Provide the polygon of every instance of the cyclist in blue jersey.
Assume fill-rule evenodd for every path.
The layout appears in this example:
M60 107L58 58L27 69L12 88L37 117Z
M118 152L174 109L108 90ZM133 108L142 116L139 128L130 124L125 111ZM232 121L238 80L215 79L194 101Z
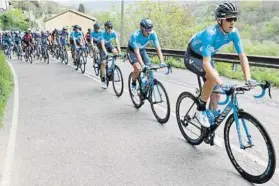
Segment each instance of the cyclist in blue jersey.
M93 30L90 34L91 42L91 44L94 48L94 45L96 45L100 51L101 47L102 33L102 31L100 29L100 24L98 23L96 23L93 25L94 31ZM96 65L98 64L95 64L95 60L93 60L93 68Z
M210 102L209 107L213 113L217 113L218 101L221 95L212 93L213 88L215 90L220 88L224 90L227 90L231 88L231 86L223 83L223 82L215 68L215 64L211 58L217 51L228 43L233 42L235 49L239 56L242 69L244 73L244 77L248 84L252 86L255 85L256 81L251 79L250 69L249 65L248 60L244 52L242 44L238 30L234 27L237 20L238 12L238 8L231 3L224 3L217 6L215 10L215 17L217 24L209 27L202 31L197 33L191 38L184 56L184 62L187 69L200 76L203 77L204 81L205 81L203 86L201 95L197 109L196 116L202 126L206 127L210 127L210 124L206 115L206 105L210 97Z
M141 20L140 25L140 30L135 31L130 37L129 41L128 42L128 57L130 62L134 69L133 73L132 82L132 92L135 96L137 94L136 87L136 80L141 70L151 65L151 62L147 53L145 49L146 46L152 41L153 44L156 49L158 56L160 60L160 66L162 67L166 65L163 61L163 57L157 35L155 31L153 29L153 22L149 18L145 18Z
M121 50L118 38L116 33L113 29L113 25L111 21L107 21L104 25L105 26L105 30L106 31L102 32L101 42L100 55L102 61L101 64L101 76L102 86L105 90L107 88L107 84L105 82L105 69L106 65L105 63L105 59L107 55L107 51L112 53L115 55L117 55L121 53ZM115 41L117 46L117 51L116 49L112 44L111 42L114 38Z
M60 44L62 47L66 46L66 45L68 42L68 35L67 28L65 27L63 27L61 32L60 35Z
M15 44L15 45L18 50L17 52L21 52L21 38L19 34L19 31L16 31L15 34L14 38Z
M73 46L75 51L76 49L77 44L79 46L84 46L85 43L83 35L81 31L81 27L77 25L75 25L74 28L73 37L73 41L74 45ZM76 61L75 57L76 55L74 51L73 54L74 62L76 65Z

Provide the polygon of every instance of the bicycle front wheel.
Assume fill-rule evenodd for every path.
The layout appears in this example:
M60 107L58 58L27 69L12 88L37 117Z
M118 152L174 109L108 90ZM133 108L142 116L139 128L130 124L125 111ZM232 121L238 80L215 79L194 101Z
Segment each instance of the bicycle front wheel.
M120 69L116 64L112 75L112 83L115 94L119 97L123 94L124 85L122 73Z
M86 64L85 60L83 56L80 56L80 60L79 61L82 74L86 73L85 72Z
M162 84L162 83L157 80L155 82L152 90L150 96L150 102L152 111L154 115L158 122L162 124L166 123L169 119L170 115L170 105L169 98L167 92ZM158 105L162 103L166 103L166 105L162 106L160 106Z
M196 118L196 112L198 103L198 99L195 96L188 92L184 92L179 95L179 96L176 103L176 116L178 125L181 132L186 141L192 145L198 145L202 143L204 138L204 136L202 128Z
M275 171L276 167L276 157L274 147L271 139L266 130L256 118L249 114L244 112L238 112L238 123L237 125L235 119L232 114L226 122L224 130L225 147L230 160L233 165L238 172L247 180L254 183L259 184L265 183L271 179ZM238 127L231 127L233 126L240 126ZM235 142L235 145L232 143ZM232 124L235 123L235 125Z

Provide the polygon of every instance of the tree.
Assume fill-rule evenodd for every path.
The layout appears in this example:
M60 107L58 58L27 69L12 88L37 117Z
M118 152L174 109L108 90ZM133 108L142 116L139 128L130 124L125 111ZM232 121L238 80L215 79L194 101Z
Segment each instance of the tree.
M28 27L28 23L26 22L26 18L24 14L23 14L21 10L17 9L11 9L1 14L0 19L1 24L2 28L2 30L26 30Z
M78 11L83 12L81 13L85 13L85 8L83 3L80 3L79 6Z

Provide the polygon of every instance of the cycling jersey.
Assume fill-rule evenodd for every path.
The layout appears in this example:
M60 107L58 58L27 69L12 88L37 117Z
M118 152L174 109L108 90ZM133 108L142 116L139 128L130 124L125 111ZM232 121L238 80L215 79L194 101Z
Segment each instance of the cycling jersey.
M199 32L193 36L190 40L190 45L192 50L196 53L203 56L203 57L207 57L209 58L212 56L219 50L224 46L228 44L232 41L234 44L235 49L238 54L243 53L243 48L238 30L235 28L229 33L225 34L221 31L218 25L214 25L216 26L211 26L200 32Z
M102 39L102 37L103 33L101 31L97 32L93 31L90 33L90 35L93 40L93 42L99 43Z
M60 34L61 37L59 38L62 40L66 40L68 35L68 32L66 31L62 31Z
M80 41L83 36L82 32L78 31L77 32L73 32L73 38L76 40Z
M131 47L133 49L138 49L136 48L143 49L148 45L150 41L152 41L155 48L157 48L159 45L159 43L157 35L155 31L152 31L147 37L143 35L142 31L140 30L138 30L132 34L128 43L129 47Z
M102 36L101 40L104 40L105 44L110 43L111 43L111 40L114 39L116 40L117 39L117 35L116 35L115 31L110 32L112 33L107 33L105 30L103 33L102 31Z
M19 44L21 41L21 37L19 35L15 35L15 38L14 39L16 44Z

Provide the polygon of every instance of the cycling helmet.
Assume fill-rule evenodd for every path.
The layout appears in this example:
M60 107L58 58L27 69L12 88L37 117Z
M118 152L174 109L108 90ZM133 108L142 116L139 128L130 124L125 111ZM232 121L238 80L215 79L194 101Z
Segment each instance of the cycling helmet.
M65 26L61 29L63 30L67 30L67 28Z
M233 4L228 2L227 4L227 2L222 4L221 4L217 6L217 9L216 7L214 14L215 12L215 17L216 19L220 19L230 17L237 17L238 13L238 8L234 5Z
M152 23L151 19L147 18L143 18L140 22L140 25L142 29L151 31L153 28L153 21Z
M111 21L107 21L107 23L106 21L104 25L106 30L114 27L113 26L113 25Z
M88 28L88 32L91 32L91 28Z
M96 23L93 25L94 29L95 30L101 29L100 28L100 24L98 23Z

